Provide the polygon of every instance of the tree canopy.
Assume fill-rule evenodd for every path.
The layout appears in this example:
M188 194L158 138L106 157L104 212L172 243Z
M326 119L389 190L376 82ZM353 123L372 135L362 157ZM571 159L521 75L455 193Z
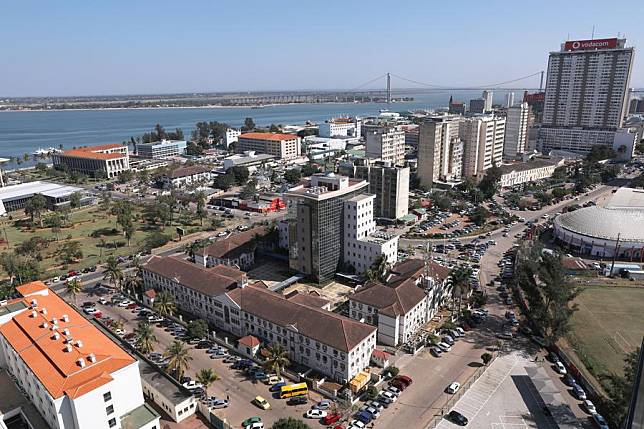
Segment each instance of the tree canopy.
M493 197L498 190L501 177L502 173L500 168L497 166L493 166L486 170L484 177L479 184L478 188L482 193L484 198L489 199Z

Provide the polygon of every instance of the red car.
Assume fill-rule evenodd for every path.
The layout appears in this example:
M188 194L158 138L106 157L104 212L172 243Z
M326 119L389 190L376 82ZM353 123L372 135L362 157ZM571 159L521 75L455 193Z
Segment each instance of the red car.
M126 308L131 310L136 308L139 305L135 303L131 303L133 304L129 304Z
M69 271L68 274L68 276L76 276L77 274L77 272L75 271Z
M342 418L342 414L338 413L328 413L323 419L323 424L325 425L329 425L337 422Z
M100 319L103 315L101 311L97 311L92 314L92 316L95 318Z
M413 380L409 377L405 375L397 375L399 376L395 377L393 381L399 383L401 383L405 385L405 387L407 387L413 383Z

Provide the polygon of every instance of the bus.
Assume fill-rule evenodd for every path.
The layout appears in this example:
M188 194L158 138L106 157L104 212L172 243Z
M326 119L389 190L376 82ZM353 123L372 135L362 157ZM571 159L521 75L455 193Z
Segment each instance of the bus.
M293 397L295 396L306 395L308 394L308 388L306 383L296 383L298 384L293 384L281 387L280 392L280 397L281 399Z

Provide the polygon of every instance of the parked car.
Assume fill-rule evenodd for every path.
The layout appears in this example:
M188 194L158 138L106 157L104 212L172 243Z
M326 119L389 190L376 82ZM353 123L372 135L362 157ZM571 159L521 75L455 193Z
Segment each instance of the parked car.
M322 423L325 425L330 425L337 422L342 418L342 414L336 412L334 413L329 413L323 418Z
M357 420L365 424L365 425L370 423L373 419L372 415L369 413L365 411L361 411L355 414L356 421Z
M397 398L402 393L402 389L397 388L396 386L391 385L387 387L386 391L390 392L396 396Z
M274 384L269 388L270 393L271 392L278 392L282 389L280 388L287 385L288 384L284 382L279 382Z
M252 401L255 405L264 410L266 410L270 409L270 405L268 401L261 396L256 396Z
M566 368L565 367L562 362L559 361L554 364L555 369L559 374L563 375L567 374Z
M220 399L213 397L211 397L208 401L208 405L213 408L217 409L226 408L230 405L229 404L228 400L224 399Z
M305 417L311 419L320 419L326 417L327 413L327 411L314 408L312 408L305 413Z
M203 388L203 385L200 383L194 380L190 380L182 384L183 387L190 390L198 388Z
M322 400L313 406L314 409L324 410L328 410L331 406L331 401L327 400Z
M593 414L597 413L597 411L595 405L589 400L587 399L583 401L583 406L586 410L586 411L592 415Z
M564 383L569 386L573 386L573 385L577 384L575 379L574 378L571 374L568 373L564 376L563 381Z
M302 405L307 404L308 400L306 396L301 395L299 396L291 397L287 402L288 405L296 406L297 405Z
M582 387L577 384L574 384L572 387L573 394L580 400L586 400L587 398L586 394Z
M560 360L557 354L551 351L548 355L548 360L553 363L559 362Z
M261 423L262 421L260 417L256 416L255 416L247 419L242 422L242 426L245 428L255 423Z
M367 407L365 411L371 414L371 415L373 419L377 419L381 416L380 415L379 409L378 409L374 407Z
M600 414L596 413L592 415L592 417L596 425L599 429L609 429L609 427L605 419Z
M397 396L391 392L387 391L382 391L384 392L380 392L380 397L385 398L391 400L391 402L396 402L397 398Z
M433 347L430 347L430 352L433 356L438 357L440 357L443 351L439 347L435 346L431 346Z
M451 347L447 344L443 342L439 342L437 346L443 351L445 352L449 352L451 349Z
M452 382L446 389L447 393L454 394L460 389L460 383L456 382Z
M454 423L460 426L466 426L468 423L468 419L463 415L457 411L453 410L447 414L447 418Z

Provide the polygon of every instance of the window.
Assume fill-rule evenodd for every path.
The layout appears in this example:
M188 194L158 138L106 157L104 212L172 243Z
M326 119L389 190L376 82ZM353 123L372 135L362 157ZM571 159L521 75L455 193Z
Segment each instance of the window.
M116 426L116 420L117 419L113 418L108 421L109 427L113 427Z
M105 402L110 401L112 399L111 392L107 391L109 392L107 392L103 395L104 401Z
M106 414L109 415L113 413L114 411L114 406L112 405L108 405L110 406L106 407Z

